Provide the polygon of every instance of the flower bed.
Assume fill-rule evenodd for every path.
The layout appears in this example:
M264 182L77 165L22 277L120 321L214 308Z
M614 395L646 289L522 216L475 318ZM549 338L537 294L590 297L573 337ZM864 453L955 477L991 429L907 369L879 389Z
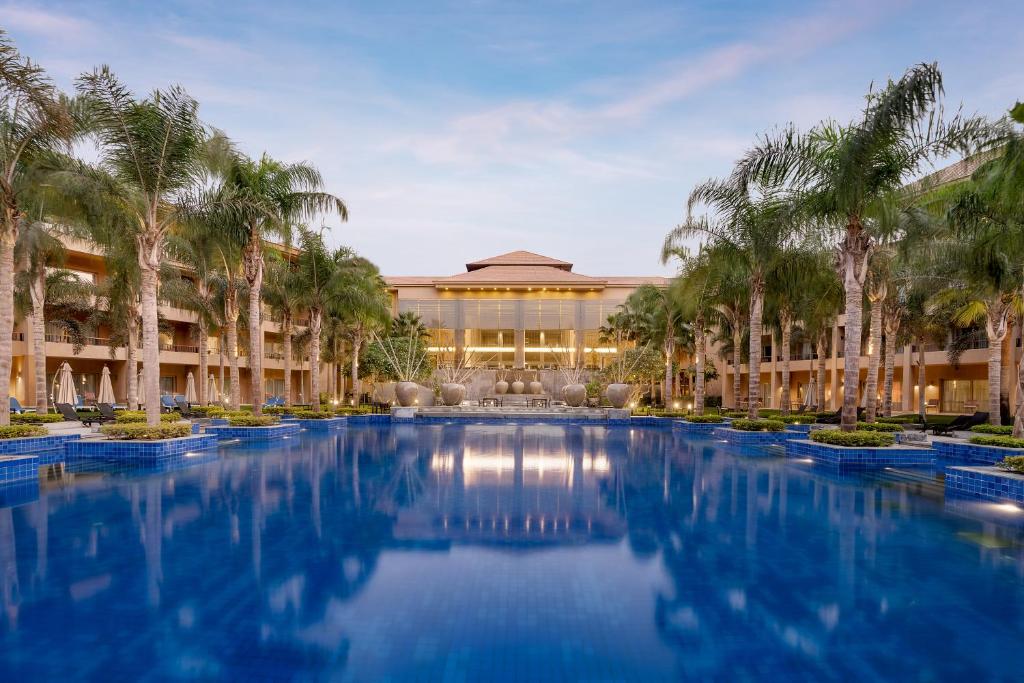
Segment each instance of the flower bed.
M21 414L13 414L10 416L11 424L37 424L54 423L64 421L63 415L51 413L23 413Z
M178 438L191 435L191 425L186 423L164 423L154 426L150 426L144 423L138 423L130 422L104 425L100 427L100 432L110 439L118 440L149 441Z
M190 409L192 413L198 417L207 417L205 418L221 416L225 411L223 407L215 405L210 405L208 406L192 406Z
M46 436L48 433L45 427L27 424L21 424L17 425L0 426L0 440L21 438Z
M69 458L97 458L122 461L147 460L193 453L217 447L217 438L211 435L191 435L189 424L175 425L161 425L157 428L149 428L145 425L129 425L105 425L105 427L124 429L135 429L142 428L155 429L174 427L185 429L186 436L160 438L145 440L124 438L90 439L70 441L65 444L65 455Z
M851 448L882 448L892 446L895 438L890 434L874 431L854 431L846 432L839 430L820 430L810 434L810 439L815 442L835 446Z
M336 415L330 412L320 411L311 411L306 410L293 413L296 423L304 429L312 431L324 431L341 428L345 426L349 418Z
M145 423L147 419L145 411L118 411L116 414L116 423L122 424ZM178 413L161 413L160 418L161 422L168 423L179 421L182 416Z
M770 419L760 419L756 420L742 419L736 419L731 422L731 428L735 430L747 432L783 432L786 424L778 420Z
M305 420L316 420L327 419L336 417L332 412L307 410L292 410L291 415L295 418Z

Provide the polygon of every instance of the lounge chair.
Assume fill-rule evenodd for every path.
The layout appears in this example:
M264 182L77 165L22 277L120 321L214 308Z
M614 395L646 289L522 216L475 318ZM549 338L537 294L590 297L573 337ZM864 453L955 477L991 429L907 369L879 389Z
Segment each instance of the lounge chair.
M78 414L76 410L70 404L64 403L58 403L55 406L59 413L64 417L66 421L79 422L84 426L90 427L94 424L101 424L111 420L103 416L102 414L98 417L84 417Z
M103 419L110 421L116 420L116 416L113 405L108 403L98 403L97 407Z
M977 411L972 416L960 415L947 424L943 425L934 425L930 426L933 435L938 436L951 434L955 431L965 431L974 426L988 423L989 419L989 412ZM926 423L925 427L926 431L929 427Z
M10 413L15 414L21 414L25 412L18 399L12 396L9 400L10 409Z
M161 408L168 412L175 410L176 408L175 402L173 397L169 395L161 395L160 402Z
M840 424L842 417L842 407L833 414L816 420L817 424ZM861 421L863 419L865 412L865 408L861 407L857 407L857 421Z
M177 396L173 398L176 408L182 413L182 417L189 418L193 417L194 415L191 410L188 402L183 397Z

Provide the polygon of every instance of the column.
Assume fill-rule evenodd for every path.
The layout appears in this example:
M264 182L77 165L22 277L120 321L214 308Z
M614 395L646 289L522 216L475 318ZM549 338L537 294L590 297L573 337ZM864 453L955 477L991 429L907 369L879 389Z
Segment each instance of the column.
M903 346L902 373L901 398L902 410L906 412L914 412L913 395L915 383L913 378L912 363L912 345L908 343Z
M455 324L454 337L455 353L456 359L461 358L464 354L466 342L465 317L463 304L463 300L455 300Z
M515 324L514 333L514 342L515 348L513 364L515 368L521 368L525 367L525 309L523 300L518 300L515 302L514 315Z

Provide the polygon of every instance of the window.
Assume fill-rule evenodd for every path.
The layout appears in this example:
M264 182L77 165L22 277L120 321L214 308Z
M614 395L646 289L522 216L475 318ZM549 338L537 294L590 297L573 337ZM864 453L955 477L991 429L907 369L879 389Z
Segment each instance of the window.
M987 379L962 380L947 380L942 380L941 407L941 412L960 413L974 412L984 405L987 399L988 385Z
M175 384L176 377L172 376L160 376L160 393L166 395L173 395L175 391L176 382Z

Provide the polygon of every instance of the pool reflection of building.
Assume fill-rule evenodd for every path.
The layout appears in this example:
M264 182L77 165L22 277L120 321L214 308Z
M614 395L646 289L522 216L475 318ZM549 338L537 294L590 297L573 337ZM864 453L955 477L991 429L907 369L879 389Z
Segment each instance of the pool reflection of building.
M396 540L440 541L522 546L616 540L625 534L625 521L603 501L602 482L608 478L611 465L602 440L603 428L528 426L495 427L489 426L441 427L441 449L429 455L427 492L397 514L394 530Z

